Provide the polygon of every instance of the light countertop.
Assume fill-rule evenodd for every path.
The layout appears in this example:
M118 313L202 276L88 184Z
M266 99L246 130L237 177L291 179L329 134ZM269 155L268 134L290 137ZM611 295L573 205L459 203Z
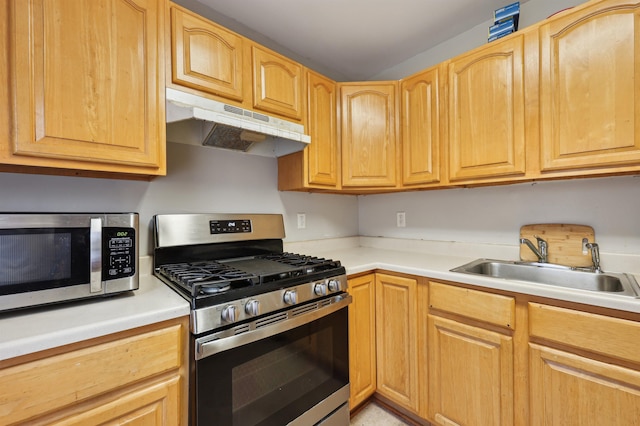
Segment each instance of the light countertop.
M480 258L488 258L506 260L518 260L518 248L495 246L476 247L454 243L444 243L434 244L403 240L395 240L383 238L366 238L360 237L355 245L347 245L331 247L324 245L290 244L285 250L298 250L303 253L340 260L349 275L380 269L395 272L473 285L490 289L494 289L579 303L636 313L640 313L640 299L601 292L574 289L528 282L502 279L451 272L449 270ZM622 269L607 269L607 264L603 265L605 271L616 272L638 271L639 256L617 256L609 256L608 264ZM640 273L633 276L640 284Z
M180 317L189 315L190 307L188 302L163 283L150 275L142 275L140 279L139 289L134 291L109 297L92 299L17 311L0 314L0 360L7 359L56 347Z
M504 246L479 246L455 243L432 243L408 240L398 240L382 238L355 237L339 239L285 244L285 250L340 260L350 275L376 270L382 270L469 284L481 287L562 300L636 313L640 313L640 299L532 283L500 279L450 272L451 269L482 257L507 260L516 260L518 247ZM19 356L188 315L190 311L189 303L152 275L144 274L140 276L140 288L135 291L110 297L50 306L0 314L0 361ZM602 268L614 272L634 271L636 279L640 282L640 256L610 256ZM150 264L150 259L146 258L142 264Z

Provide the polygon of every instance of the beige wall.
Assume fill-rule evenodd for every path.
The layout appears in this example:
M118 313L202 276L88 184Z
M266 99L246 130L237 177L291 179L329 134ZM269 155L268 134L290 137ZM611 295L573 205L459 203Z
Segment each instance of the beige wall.
M138 211L141 216L141 254L150 253L152 246L149 225L153 214L177 212L258 212L280 213L284 215L288 242L358 235L376 236L514 244L520 224L527 223L556 221L588 224L594 226L603 251L626 253L640 253L640 224L637 219L640 208L640 177L610 178L504 186L490 188L458 189L357 197L353 196L283 192L277 190L277 160L215 149L175 144L168 144L168 176L148 182L0 173L0 211ZM475 36L476 28L387 71L405 75L443 59L443 55L466 50L483 41L487 30L483 24L481 36ZM531 0L522 6L522 21L525 26L535 16L543 17L574 2L565 1ZM406 211L407 228L395 228L395 211ZM307 228L301 231L296 228L296 213L307 213Z
M492 23L490 19L485 22L459 35L417 55L380 73L373 78L375 80L400 79L431 66L487 43L488 28ZM519 30L524 28L540 21L552 14L563 9L584 3L584 1L576 0L530 0L521 4L521 12L519 22ZM505 0L505 4L510 3Z
M141 255L151 254L153 244L150 225L153 214L161 213L212 212L245 213L250 212L284 214L287 241L295 241L352 236L357 235L357 198L353 196L281 192L277 190L277 159L250 155L213 148L169 143L167 149L168 175L149 182L55 176L0 173L0 211L14 211L37 212L47 211L64 212L102 212L132 211L140 213L140 227ZM307 213L307 229L297 230L297 213Z
M593 226L602 251L616 253L640 254L640 223L637 218L640 210L640 177L617 177L535 183L468 189L457 189L359 197L359 231L360 235L445 241L475 242L517 245L520 225L530 223L573 223ZM485 43L488 22L474 28L378 75L378 79L401 78ZM574 0L531 0L522 4L520 28L533 24L560 10L583 2ZM396 228L396 214L399 210L406 213L407 228Z
M364 196L359 198L359 235L426 240L518 245L519 230L522 225L536 223L564 223L590 225L594 228L596 239L602 252L640 255L640 222L637 217L640 210L640 176L628 176L531 183L502 186L415 192L384 195ZM406 213L406 228L396 228L396 214L399 210Z

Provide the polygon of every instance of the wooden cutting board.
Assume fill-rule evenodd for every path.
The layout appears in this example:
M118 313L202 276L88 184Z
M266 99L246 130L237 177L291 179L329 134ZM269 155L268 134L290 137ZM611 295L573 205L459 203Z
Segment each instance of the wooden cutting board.
M585 225L565 224L529 224L521 227L520 232L520 238L528 238L537 248L537 241L534 235L537 235L547 241L548 245L548 262L577 267L588 267L592 266L592 259L590 250L583 250L583 239L587 238L588 242L595 242L595 234L593 228ZM537 256L524 244L520 244L520 258L524 261L538 261Z

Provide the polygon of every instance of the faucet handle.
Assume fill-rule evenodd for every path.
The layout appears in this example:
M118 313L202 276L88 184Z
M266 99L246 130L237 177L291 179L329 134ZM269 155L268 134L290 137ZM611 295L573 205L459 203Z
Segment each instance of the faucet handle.
M595 272L602 272L601 265L600 267L600 262L599 247L597 243L588 243L588 242L584 245L587 249L591 250L591 254L592 258L593 268Z
M548 245L547 241L537 235L534 235L538 243L538 246L540 251L544 256L546 259Z
M541 255L542 261L544 263L548 262L548 244L546 240L537 235L533 236L537 239L538 245L539 250Z

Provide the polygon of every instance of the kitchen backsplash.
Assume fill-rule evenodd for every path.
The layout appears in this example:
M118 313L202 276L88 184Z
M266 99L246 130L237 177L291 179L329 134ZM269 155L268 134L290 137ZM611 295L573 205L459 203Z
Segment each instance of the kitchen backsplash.
M154 214L164 213L211 212L251 213L281 213L285 215L285 226L288 240L294 241L346 237L357 235L358 229L357 219L358 203L357 197L351 196L280 192L277 189L277 161L273 158L259 157L213 148L207 148L169 143L167 147L168 175L149 182L36 175L0 173L0 211L106 211L134 211L140 213L140 254L146 255L151 253L153 245L151 229L151 219ZM296 221L297 213L305 213L307 225L305 229L298 230Z
M258 212L281 213L285 216L286 242L307 241L349 237L357 235L418 240L497 244L517 246L520 226L529 223L581 223L594 227L602 253L640 254L640 224L636 218L640 207L640 178L632 176L520 184L515 185L363 196L277 192L277 168L275 159L178 144L168 144L168 176L148 182L0 173L0 198L2 211L136 211L140 213L141 254L149 254L152 246L150 221L153 214L184 212ZM405 212L406 228L396 228L396 214L399 210ZM297 213L306 213L306 229L297 229Z

